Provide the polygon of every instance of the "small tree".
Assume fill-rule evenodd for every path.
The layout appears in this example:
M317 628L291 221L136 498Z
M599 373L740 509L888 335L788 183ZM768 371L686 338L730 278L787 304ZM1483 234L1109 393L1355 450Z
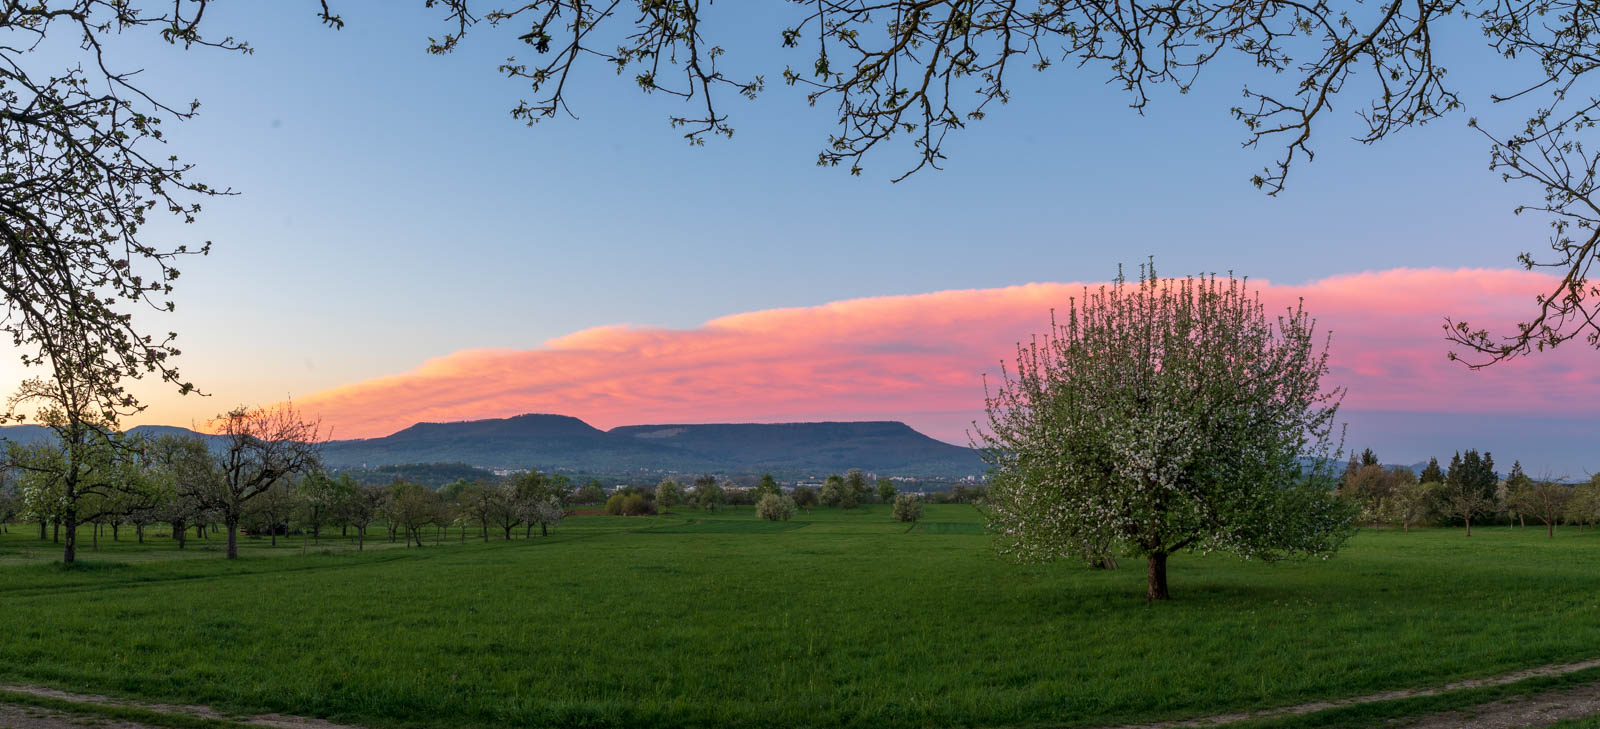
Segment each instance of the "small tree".
M1567 524L1574 524L1591 527L1600 522L1600 474L1596 474L1588 481L1576 486L1568 503L1564 518Z
M850 469L845 476L845 486L849 495L856 504L866 503L870 502L874 494L874 490L860 469Z
M758 518L770 521L788 521L792 519L796 510L796 504L792 498L777 494L767 493L760 498L755 507Z
M205 439L197 436L178 436L166 435L155 439L147 447L151 481L170 493L159 516L171 526L173 537L179 549L186 548L188 530L192 524L198 524L207 514L208 504L217 502L222 489L221 473Z
M395 520L407 535L407 546L414 542L419 547L425 546L422 540L422 530L427 526L449 521L447 515L443 513L442 502L434 492L421 484L399 481L390 486L389 508L393 510Z
M348 489L353 486L353 481L346 479L335 479L320 471L307 474L301 481L298 488L299 501L304 524L310 528L313 541L320 543L320 527L324 524L336 519L339 505L348 497Z
M1435 500L1440 484L1425 482L1406 484L1398 488L1390 505L1390 512L1392 520L1399 523L1407 533L1412 526L1423 523L1435 509Z
M792 497L797 506L803 508L812 508L818 505L819 499L817 491L809 486L798 486L793 490Z
M528 516L540 525L542 537L547 537L549 529L556 527L565 518L565 511L560 503L553 495L537 504L534 510Z
M1556 524L1566 513L1574 494L1574 488L1548 480L1534 482L1530 479L1528 483L1522 486L1512 495L1511 504L1517 513L1535 517L1547 526L1547 537L1553 538Z
M1314 321L1298 306L1273 319L1240 279L1160 279L1146 266L1136 284L1118 281L1070 302L1067 320L1030 344L1019 346L1015 371L1004 371L999 389L986 394L989 428L980 435L991 474L990 522L1005 555L1038 562L1072 556L1100 563L1116 548L1147 557L1147 598L1168 600L1167 556L1180 550L1221 550L1260 560L1333 553L1351 533L1354 509L1331 492L1331 472L1302 470L1303 457L1325 465L1340 391L1325 388L1320 379L1328 371L1326 347L1318 352Z
M880 478L877 483L877 492L878 500L884 503L892 503L898 493L898 490L890 478Z
M503 531L504 538L509 541L512 537L512 530L522 523L523 511L519 502L516 486L509 482L490 487L486 492L486 507L490 522Z
M388 496L386 489L380 486L369 484L354 485L340 507L340 518L358 531L358 551L364 551L364 538L367 527L378 518L380 510L384 507Z
M656 503L665 511L684 502L684 489L676 480L669 477L662 480L656 487Z
M265 531L270 538L272 546L276 546L276 538L280 532L287 534L290 523L293 517L301 508L298 491L289 481L280 481L273 484L249 502L243 517L244 521L252 526L253 531L260 532Z
M725 500L723 488L719 485L714 477L706 476L696 479L694 495L695 502L698 508L709 511L715 511Z
M573 498L573 503L584 505L598 505L604 503L607 497L603 485L597 480L591 480L579 489Z
M894 521L903 522L915 522L920 520L923 514L923 504L912 494L906 493L895 496L893 500L892 516Z
M820 490L819 501L823 506L836 507L843 505L847 491L843 478L835 474L828 476Z

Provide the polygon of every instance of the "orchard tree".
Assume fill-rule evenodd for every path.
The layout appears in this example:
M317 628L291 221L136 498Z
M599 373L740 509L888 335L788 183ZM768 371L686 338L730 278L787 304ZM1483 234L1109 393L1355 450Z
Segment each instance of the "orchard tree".
M220 487L212 496L210 505L221 514L227 533L226 559L237 559L237 531L246 506L281 482L300 474L316 471L320 464L320 424L314 420L304 420L290 402L272 406L253 408L241 406L211 421L211 427L219 439L218 467L221 473Z
M798 486L793 490L792 497L798 507L805 508L813 508L819 504L819 498L817 490L809 486Z
M313 541L320 543L320 529L322 525L337 519L339 506L349 495L348 491L353 485L353 481L347 478L333 478L321 471L315 471L306 475L300 482L298 488L298 499L305 523L311 529Z
M559 500L554 495L546 497L532 506L526 517L533 523L537 523L541 530L541 537L547 537L550 529L558 526L565 516L565 511Z
M147 449L151 470L150 477L170 494L160 513L161 519L171 526L173 537L179 549L186 548L188 530L191 524L199 522L210 503L215 503L222 491L221 473L205 439L198 436L165 435L152 440Z
M348 493L348 497L340 503L339 518L358 530L358 551L364 551L364 537L368 526L377 519L387 500L387 492L383 487L370 484L354 484Z
M572 503L584 505L596 505L603 504L606 500L606 493L603 484L597 480L590 480L575 493Z
M521 525L524 512L519 500L517 487L508 481L488 487L486 504L490 522L503 531L504 540L512 539L512 531L516 526Z
M726 501L724 490L717 482L716 478L712 476L702 476L695 479L694 499L697 507L702 510L713 511Z
M1426 521L1436 508L1435 500L1440 484L1432 482L1404 483L1396 491L1389 507L1392 521L1400 524L1407 533L1411 528Z
M770 521L788 521L792 519L797 509L794 499L786 495L770 493L765 493L755 505L755 510L758 518Z
M827 477L819 492L819 500L822 505L832 507L842 506L847 492L843 479L835 474Z
M1306 472L1303 458L1322 465L1331 461L1331 435L1341 389L1326 389L1321 379L1328 372L1326 344L1319 350L1314 320L1299 306L1271 318L1243 279L1214 277L1160 279L1151 265L1143 266L1137 283L1122 279L1069 301L1066 319L1018 350L1015 368L1004 366L998 387L986 393L987 428L979 431L990 472L990 519L1002 553L1027 562L1073 557L1100 564L1122 549L1147 558L1147 599L1168 600L1167 560L1176 551L1223 551L1269 561L1297 555L1330 556L1351 533L1355 509L1332 493L1333 478L1323 465Z
M1596 474L1589 481L1579 484L1574 488L1572 496L1568 502L1564 518L1566 523L1592 527L1600 521L1600 474Z
M1530 479L1529 483L1519 488L1513 496L1517 512L1531 516L1538 519L1547 526L1547 536L1553 538L1557 523L1564 517L1574 494L1573 488L1548 479L1534 482Z
M418 547L423 547L422 532L424 527L448 521L448 515L444 513L443 502L435 492L423 485L404 481L397 481L389 486L389 502L387 507L392 511L394 520L407 536L407 548L414 542Z
M920 520L923 514L923 504L913 494L908 493L895 496L892 502L892 517L894 521L903 522L916 522Z
M684 489L676 480L669 477L659 482L656 488L656 502L664 511L684 502Z
M94 523L96 540L100 521L133 508L154 505L156 494L137 474L137 446L116 430L118 412L114 403L106 403L93 374L75 364L83 358L56 359L54 379L33 378L26 380L10 402L10 413L15 417L21 408L35 407L35 419L53 435L52 441L31 447L11 446L10 464L24 474L22 484L33 493L29 496L30 514L55 520L64 530L63 563L76 562L78 525Z
M272 546L276 547L276 539L280 532L287 535L295 514L300 511L302 506L296 486L288 480L281 480L274 483L249 502L245 510L243 520L257 533L264 532L269 536Z
M860 469L850 469L845 476L845 486L853 505L870 502L874 492L868 481Z
M473 482L464 489L460 497L464 516L468 520L479 524L482 541L489 542L488 527L495 514L495 502L498 496L497 492L490 486L481 482Z
M884 503L892 503L898 493L898 490L891 479L886 477L878 479L876 488L878 500Z

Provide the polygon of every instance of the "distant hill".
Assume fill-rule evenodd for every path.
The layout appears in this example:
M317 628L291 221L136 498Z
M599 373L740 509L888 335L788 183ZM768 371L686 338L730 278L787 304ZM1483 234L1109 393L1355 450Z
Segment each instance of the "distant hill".
M625 426L602 432L579 419L563 415L531 414L509 418L448 423L420 423L386 437L328 443L323 452L328 465L350 468L417 462L458 462L491 469L533 468L619 474L641 470L739 473L768 471L796 475L842 471L851 468L910 476L958 476L982 473L983 467L974 450L937 441L899 422L832 422L769 424L655 425Z
M605 432L569 415L529 414L509 418L443 423L419 423L386 437L328 442L323 448L323 460L330 468L376 470L401 464L452 464L459 468L559 470L606 474L669 470L690 473L773 473L790 477L833 473L855 468L878 473L918 477L956 477L980 474L984 468L975 450L938 441L896 421L766 424L680 424L623 426ZM51 436L49 431L37 425L0 426L0 439L30 442ZM130 433L194 435L192 430L169 426L137 426Z
M984 469L974 450L935 440L898 421L871 421L867 422L823 422L768 424L684 424L623 426L612 429L609 434L668 449L683 458L721 464L724 470L841 471L850 468L892 473L955 475L978 474Z

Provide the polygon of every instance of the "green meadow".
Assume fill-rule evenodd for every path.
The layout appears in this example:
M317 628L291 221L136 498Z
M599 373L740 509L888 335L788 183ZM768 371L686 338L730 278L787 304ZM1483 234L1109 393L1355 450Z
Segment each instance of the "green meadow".
M812 510L787 523L759 522L748 508L642 517L572 516L546 538L483 541L451 530L437 547L409 548L369 535L365 553L335 535L307 545L299 537L245 540L241 560L225 563L214 539L179 553L163 535L136 546L130 530L93 552L85 535L81 565L63 569L52 546L25 524L0 537L0 680L169 701L211 704L227 710L311 715L377 727L956 727L1095 726L1246 710L1440 683L1600 655L1600 532L1564 528L1551 540L1538 528L1361 532L1332 560L1265 564L1217 555L1173 558L1171 603L1145 603L1143 563L1125 560L1120 571L1093 571L1078 564L1016 565L996 557L974 506L931 506L913 529L890 520L887 505Z

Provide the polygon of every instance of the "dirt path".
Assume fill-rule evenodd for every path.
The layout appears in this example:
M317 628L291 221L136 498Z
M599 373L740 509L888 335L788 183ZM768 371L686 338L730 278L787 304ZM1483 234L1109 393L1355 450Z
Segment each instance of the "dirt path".
M1491 677L1459 681L1436 687L1390 691L1336 700L1312 702L1285 707L1165 722L1123 725L1110 729L1194 729L1220 726L1244 720L1294 716L1345 706L1441 694L1459 690L1509 684L1531 678L1563 675L1600 666L1600 658L1573 663L1546 665ZM1565 718L1581 717L1600 712L1598 706L1585 713L1553 715L1541 724L1483 724L1484 729L1500 729L1504 727L1538 727ZM1452 712L1448 715L1456 717L1448 724L1417 723L1418 727L1479 727L1477 723L1463 722L1464 713ZM1588 691L1600 697L1600 683L1565 692L1555 692L1547 696ZM1509 706L1520 702L1512 700L1480 707L1486 711L1492 706L1505 704L1507 713L1515 713ZM1547 694L1521 701L1530 705L1544 699ZM1418 722L1430 721L1437 717L1425 717ZM1473 716L1483 716L1484 712L1474 711Z
M1508 699L1475 706L1469 709L1424 716L1397 725L1411 729L1535 729L1561 720L1600 715L1600 682L1530 696ZM1238 721L1302 715L1333 708L1383 701L1436 695L1464 689L1504 685L1531 678L1563 675L1600 666L1600 658L1586 661L1542 666L1485 678L1459 681L1435 687L1384 692L1337 700L1313 702L1265 710L1227 714L1177 721L1122 725L1112 729L1199 729L1219 727ZM322 720L276 714L265 714L246 717L228 716L206 706L151 703L33 686L0 684L0 690L81 704L93 704L136 708L165 714L231 721L271 729L361 729ZM154 729L147 725L100 716L75 714L5 702L0 698L0 729Z
M230 716L205 706L155 703L115 698L106 696L70 692L37 686L0 684L0 691L24 694L78 704L129 707L163 714L222 720L275 729L361 729L357 727L310 718L275 714L263 714L244 717ZM6 703L0 698L0 729L71 729L77 727L92 726L102 729L148 729L146 725L91 715L81 715Z

